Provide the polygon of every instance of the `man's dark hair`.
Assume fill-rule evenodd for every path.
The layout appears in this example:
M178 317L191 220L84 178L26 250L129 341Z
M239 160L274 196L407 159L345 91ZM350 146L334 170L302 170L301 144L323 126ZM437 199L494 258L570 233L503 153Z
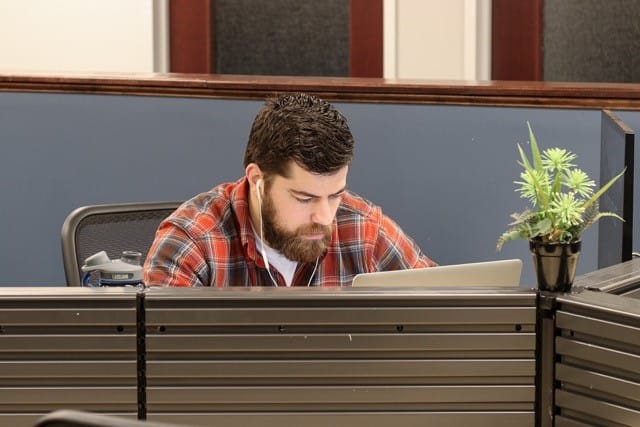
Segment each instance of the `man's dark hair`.
M330 174L349 164L353 155L354 140L345 117L328 102L307 94L288 94L275 98L269 99L257 115L252 126L244 158L244 167L255 162L266 175L277 174L283 176L288 176L287 166L292 159L302 168L312 173L323 174Z

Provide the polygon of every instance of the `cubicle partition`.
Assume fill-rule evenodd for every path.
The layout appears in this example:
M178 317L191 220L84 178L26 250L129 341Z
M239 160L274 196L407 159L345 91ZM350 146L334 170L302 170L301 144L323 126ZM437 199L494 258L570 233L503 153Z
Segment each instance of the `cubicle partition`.
M152 289L145 294L146 354L146 392L147 418L154 420L225 426L342 425L382 426L437 425L466 426L532 426L535 418L536 294L531 290L441 290L276 289L200 290Z
M196 288L192 289L78 288L0 288L0 424L29 427L41 415L57 409L75 409L193 425L247 426L326 425L408 426L430 424L493 426L532 426L535 420L536 344L536 292L525 289L358 289Z
M117 414L134 418L138 416L138 385L137 298L138 292L134 289L40 288L6 288L0 288L0 425L16 427L33 425L33 421L47 412L62 408Z
M196 426L246 426L325 425L410 426L434 425L485 426L636 426L640 417L640 299L640 258L578 277L572 293L559 295L522 288L437 288L427 289L405 288L284 289L274 288L0 288L0 425L29 426L39 417L52 410L70 408Z
M603 110L601 121L600 180L602 185L610 181L623 170L625 174L613 184L598 200L600 212L616 212L624 221L612 220L601 221L598 226L598 268L603 268L631 260L633 251L634 197L635 165L635 132L615 114L608 110Z
M640 300L593 291L587 291L573 295L564 295L557 298L555 351L556 355L555 372L555 427L597 425L634 426L640 424Z

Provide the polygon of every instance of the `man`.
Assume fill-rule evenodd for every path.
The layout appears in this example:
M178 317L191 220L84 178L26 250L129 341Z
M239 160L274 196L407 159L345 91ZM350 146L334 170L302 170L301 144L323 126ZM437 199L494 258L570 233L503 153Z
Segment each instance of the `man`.
M234 183L222 184L187 201L160 225L144 266L144 283L148 285L181 286L349 286L357 273L424 267L435 265L393 221L381 213L381 209L346 189L346 179L353 152L354 139L343 115L327 102L306 94L282 96L266 102L253 123L244 159L245 176Z

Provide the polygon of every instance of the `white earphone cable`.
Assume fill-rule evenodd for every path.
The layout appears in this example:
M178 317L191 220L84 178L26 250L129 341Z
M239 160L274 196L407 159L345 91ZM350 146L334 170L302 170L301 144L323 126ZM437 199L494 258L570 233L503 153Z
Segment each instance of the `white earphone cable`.
M308 282L307 285L307 287L310 287L312 281L317 269L319 261L319 256L316 260L315 265Z
M261 249L261 253L263 257L268 274L274 286L278 287L277 281L274 278L271 272L266 249L264 246L265 244L263 228L262 203L261 190L260 190L262 179L259 179L256 183L256 192L258 200L259 208L260 229Z

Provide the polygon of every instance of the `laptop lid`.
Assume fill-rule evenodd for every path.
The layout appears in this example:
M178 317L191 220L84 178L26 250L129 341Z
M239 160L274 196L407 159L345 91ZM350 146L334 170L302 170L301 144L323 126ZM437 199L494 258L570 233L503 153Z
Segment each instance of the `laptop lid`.
M420 287L483 286L515 287L519 286L522 267L522 261L518 259L505 260L460 264L414 269L389 271L359 274L355 276L352 283L352 287L404 287L413 286Z

